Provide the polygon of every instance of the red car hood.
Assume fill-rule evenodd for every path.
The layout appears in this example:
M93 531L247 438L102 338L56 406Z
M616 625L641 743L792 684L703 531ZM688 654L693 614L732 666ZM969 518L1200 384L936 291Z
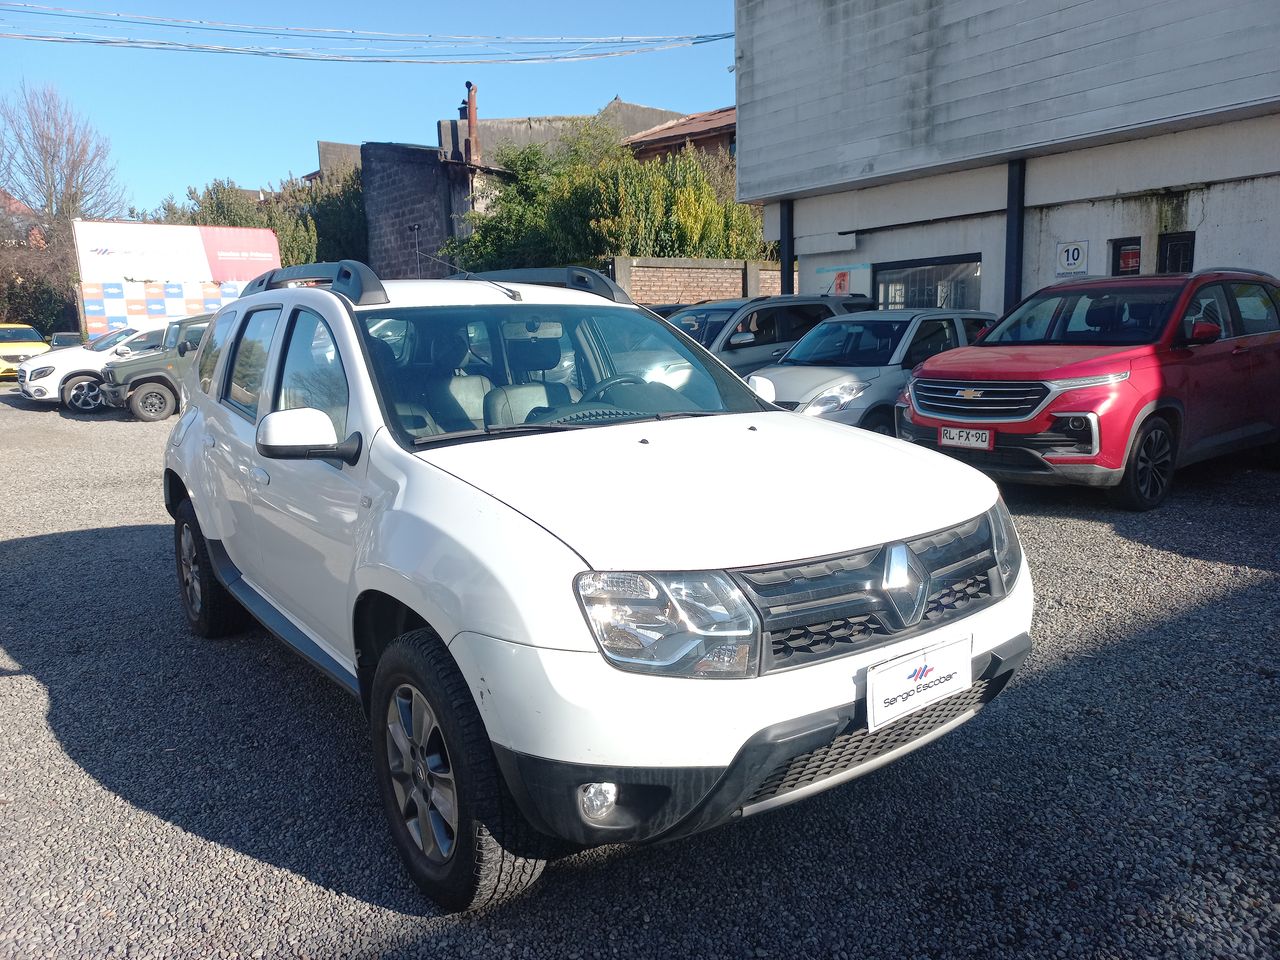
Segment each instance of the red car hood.
M940 379L1023 380L1058 379L1075 376L1086 376L1128 370L1133 360L1151 353L1155 347L1148 344L1136 347L1052 345L964 346L936 355L928 360L914 372L915 377Z

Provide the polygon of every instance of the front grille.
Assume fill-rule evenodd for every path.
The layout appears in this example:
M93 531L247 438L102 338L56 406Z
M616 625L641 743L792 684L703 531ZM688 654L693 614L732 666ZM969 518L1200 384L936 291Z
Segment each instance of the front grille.
M991 680L976 680L970 688L917 711L873 732L867 731L864 714L853 723L856 728L839 735L828 744L779 764L758 787L743 806L748 807L794 791L853 769L894 750L909 744L990 701L1003 687L1011 673L1004 673Z
M968 615L995 599L998 593L993 577L994 555L989 524L985 513L962 524L905 542L917 559L926 596L919 620L904 619L884 586L890 554L898 544L887 544L850 554L773 567L732 571L734 577L760 613L765 634L763 673L792 668L881 646Z
M19 384L26 382L26 371L19 369L17 373L17 380Z
M967 381L922 379L914 381L911 387L917 409L924 413L944 418L957 418L981 420L1016 420L1028 418L1042 403L1049 393L1049 388L1043 382L999 381Z
M15 363L21 363L28 359L30 355L26 354L11 354L9 355L0 355L0 358L6 362Z

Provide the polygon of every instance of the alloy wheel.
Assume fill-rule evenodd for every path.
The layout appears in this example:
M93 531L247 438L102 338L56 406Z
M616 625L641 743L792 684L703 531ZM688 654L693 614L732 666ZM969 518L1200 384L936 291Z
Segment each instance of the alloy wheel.
M1169 483L1172 470L1173 456L1173 444L1170 436L1164 429L1156 428L1147 433L1140 446L1137 458L1137 470L1136 483L1139 493L1148 500L1156 500L1162 496Z
M200 617L202 599L199 558L196 548L194 535L189 525L183 524L180 535L180 572L183 592L192 618Z
M98 409L104 402L99 385L90 380L75 384L71 389L68 401L73 408L84 412L88 412Z
M401 684L389 701L386 720L386 748L393 788L401 817L413 841L430 861L441 864L449 860L455 850L458 828L458 798L453 769L443 735L434 712L421 692L410 684Z

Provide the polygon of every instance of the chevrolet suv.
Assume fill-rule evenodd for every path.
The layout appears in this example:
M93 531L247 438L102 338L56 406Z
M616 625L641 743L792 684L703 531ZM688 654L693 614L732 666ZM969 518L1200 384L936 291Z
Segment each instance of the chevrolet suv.
M1226 452L1280 440L1280 407L1273 401L1280 384L1280 280L1251 270L1213 269L1192 274L1093 278L1055 284L1027 298L974 345L935 356L914 372L906 399L898 404L898 436L966 461L1000 480L1040 483L1075 483L1106 488L1120 505L1139 511L1154 508L1167 496L1176 469Z
M444 907L463 910L514 895L534 881L555 846L670 840L806 798L875 769L963 724L1004 688L1028 651L1033 588L1010 517L990 480L960 463L898 441L767 405L692 339L635 305L605 277L572 267L567 288L484 278L382 282L365 265L349 262L273 270L216 314L185 381L186 407L167 444L163 488L174 526L178 588L191 629L206 637L237 630L247 612L362 702L370 722L374 775L393 840L411 878ZM839 496L799 498L784 525L743 523L737 511L709 511L686 492L721 483L736 464L759 489L781 489L815 456L841 483ZM543 379L572 354L571 382Z

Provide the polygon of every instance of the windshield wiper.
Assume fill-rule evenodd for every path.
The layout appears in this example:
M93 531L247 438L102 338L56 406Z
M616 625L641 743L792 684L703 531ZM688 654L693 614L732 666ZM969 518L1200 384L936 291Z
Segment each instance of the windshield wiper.
M518 433L538 433L574 430L583 428L578 424L552 423L524 423L520 424L496 425L487 427L428 436L418 437L413 440L413 445L417 446L456 440L481 438L489 436Z

